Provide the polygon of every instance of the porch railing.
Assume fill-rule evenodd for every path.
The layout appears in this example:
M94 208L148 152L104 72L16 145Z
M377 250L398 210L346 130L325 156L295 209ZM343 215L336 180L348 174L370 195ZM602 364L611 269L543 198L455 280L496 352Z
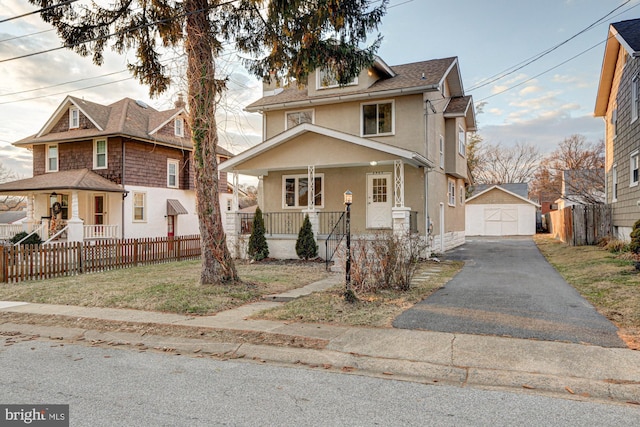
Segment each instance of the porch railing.
M38 235L41 239L45 237L45 235L47 227L47 223L42 223L40 224L35 228L28 234L20 240L14 244L14 246L18 246L19 245L25 241L30 237L35 234L39 234Z
M265 225L265 234L270 236L277 235L297 235L299 232L305 217L306 213L297 211L298 212L267 212L263 213L263 217ZM319 221L318 224L319 228L318 233L322 235L326 235L330 233L335 225L341 217L342 212L323 212L318 212ZM254 213L238 213L240 224L240 234L251 234L253 227Z
M23 224L2 224L0 227L0 240L10 240L15 235L23 231Z
M84 225L84 239L88 240L99 239L117 239L121 237L119 234L118 225Z
M332 260L341 242L344 238L346 234L346 227L345 212L341 212L339 217L335 223L325 242L325 254L326 252L325 260L326 268L329 269L329 264Z

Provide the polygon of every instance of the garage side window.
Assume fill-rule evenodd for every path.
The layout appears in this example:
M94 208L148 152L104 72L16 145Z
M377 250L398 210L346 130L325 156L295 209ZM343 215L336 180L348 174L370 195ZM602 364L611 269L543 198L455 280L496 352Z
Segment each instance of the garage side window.
M451 206L455 206L456 204L456 192L455 181L449 178L448 183L448 205Z

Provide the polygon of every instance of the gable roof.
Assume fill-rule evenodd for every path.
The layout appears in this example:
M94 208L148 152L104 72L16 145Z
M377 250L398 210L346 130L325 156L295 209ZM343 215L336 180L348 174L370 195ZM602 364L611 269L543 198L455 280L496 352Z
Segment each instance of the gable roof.
M224 162L220 166L220 170L224 172L233 172L237 166L248 160L258 156L297 137L310 132L339 140L359 146L375 150L395 156L404 160L409 164L416 166L423 166L431 168L435 165L425 157L415 152L375 141L371 139L364 138L308 123L303 123L279 134L247 150Z
M186 137L178 137L168 132L158 132L162 127L181 114L186 114L186 110L182 107L163 111L159 111L143 103L129 98L125 98L109 105L95 103L71 96L67 96L55 111L40 131L36 134L15 142L14 146L24 146L28 147L38 144L56 142L66 142L82 140L98 137L123 136L159 144L191 150L192 146L190 138ZM64 120L70 107L77 107L80 111L95 127L89 127L85 129L72 129L61 132L50 133L59 120Z
M597 94L594 115L597 117L605 116L607 112L607 107L611 92L618 55L621 45L629 55L636 58L640 56L640 18L637 19L618 22L610 25L604 55Z
M448 57L450 58L437 59L393 66L387 66L393 74L387 74L386 78L381 78L366 89L346 90L338 94L333 93L310 96L306 87L299 88L295 87L289 87L270 96L265 96L244 108L251 112L292 107L304 105L333 103L339 100L350 100L367 99L373 96L390 96L394 94L403 94L420 93L427 91L439 90L443 83L448 80L451 93L455 96L462 96L464 93L459 71L457 57Z
M466 121L467 131L476 131L475 112L471 96L460 96L458 97L452 97L445 108L444 113L444 118L464 117Z
M528 198L528 183L504 183L500 184L478 184L474 186L473 196L495 186L498 186L502 188L523 198Z
M45 191L49 192L53 190L85 190L122 193L128 192L123 187L85 168L81 169L49 173L38 175L34 177L0 184L0 194L22 194L33 191Z
M497 184L493 185L489 185L483 190L478 192L474 192L474 195L466 200L467 203L483 195L492 191L500 191L510 195L537 207L541 206L537 203L530 200L526 197L521 196L521 195L503 188L503 186L508 185L514 186L513 189L517 189L519 187L515 187L514 184ZM526 182L524 185L527 186Z

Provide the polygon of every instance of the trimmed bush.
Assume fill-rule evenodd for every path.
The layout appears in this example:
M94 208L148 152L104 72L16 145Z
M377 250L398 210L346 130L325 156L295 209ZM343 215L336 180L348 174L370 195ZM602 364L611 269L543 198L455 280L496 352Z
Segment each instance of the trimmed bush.
M248 246L248 254L253 260L258 261L268 258L269 252L268 244L265 235L265 229L263 215L259 207L257 207L253 221L253 225Z
M311 224L308 214L305 217L297 238L296 245L296 252L299 258L307 260L318 257L318 246L315 241Z
M636 254L640 253L640 220L638 220L634 223L632 232L630 233L631 241L629 245L630 250Z
M25 245L35 245L43 243L40 237L36 232L20 244ZM10 241L11 243L15 244L27 236L29 234L28 233L24 231L19 233L18 233L11 238Z

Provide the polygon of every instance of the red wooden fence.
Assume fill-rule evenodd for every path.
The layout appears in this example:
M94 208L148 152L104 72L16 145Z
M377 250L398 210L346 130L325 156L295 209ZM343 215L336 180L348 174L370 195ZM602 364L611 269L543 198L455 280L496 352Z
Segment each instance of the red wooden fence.
M28 280L37 280L124 268L141 265L162 263L200 258L201 251L200 235L167 238L128 239L65 243L55 243L44 245L28 245L0 247L0 283L17 282Z

